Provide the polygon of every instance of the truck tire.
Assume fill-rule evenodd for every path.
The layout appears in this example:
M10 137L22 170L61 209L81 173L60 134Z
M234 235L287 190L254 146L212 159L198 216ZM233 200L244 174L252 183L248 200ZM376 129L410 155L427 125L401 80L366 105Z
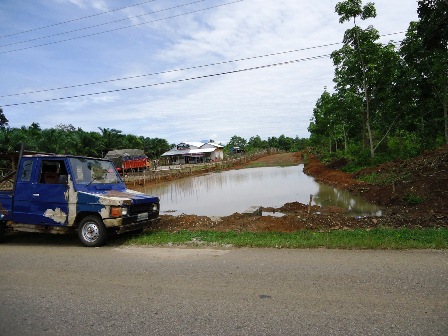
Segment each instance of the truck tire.
M102 220L96 216L88 216L83 218L80 223L78 227L78 235L81 242L84 246L91 247L98 247L104 245L106 242L108 237L108 233L106 228Z

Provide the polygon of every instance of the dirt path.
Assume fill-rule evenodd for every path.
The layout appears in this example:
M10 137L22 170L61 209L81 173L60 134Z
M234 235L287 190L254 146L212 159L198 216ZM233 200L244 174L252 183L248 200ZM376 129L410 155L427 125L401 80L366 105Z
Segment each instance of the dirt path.
M320 182L350 191L382 207L384 214L380 217L369 217L355 218L347 215L343 209L333 207L323 208L316 206L309 207L298 202L288 203L279 208L268 208L264 210L281 212L286 215L282 217L262 216L249 216L236 213L230 216L215 218L203 216L186 215L176 216L162 215L159 223L151 229L156 230L178 231L183 230L247 231L258 232L292 232L304 229L324 230L384 227L448 227L448 145L435 151L425 153L421 156L411 160L389 163L362 171L355 175L348 174L334 168L338 163L323 165L315 155L307 155L305 172ZM249 166L265 165L270 166L300 163L303 159L302 153L283 153L264 157L248 163ZM368 176L374 183L361 182L358 178Z

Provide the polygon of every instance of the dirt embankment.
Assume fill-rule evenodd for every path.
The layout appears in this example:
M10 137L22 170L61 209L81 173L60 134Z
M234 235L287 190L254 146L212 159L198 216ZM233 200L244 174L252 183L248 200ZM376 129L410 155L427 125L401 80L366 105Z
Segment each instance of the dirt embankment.
M425 153L417 158L409 160L388 163L361 171L354 175L345 173L337 169L344 162L335 162L324 166L315 155L307 155L305 172L320 182L350 191L383 208L382 217L369 217L355 218L349 215L342 209L333 207L323 208L303 204L296 202L288 203L277 209L268 208L264 210L284 213L283 217L263 216L249 216L236 213L230 216L215 218L187 215L176 216L162 215L161 221L151 229L158 230L176 231L183 230L247 231L256 232L291 232L303 229L325 230L338 229L371 228L380 226L395 227L448 227L448 145L437 150ZM258 161L268 165L281 165L288 162L297 164L303 161L303 153L284 153L261 158L249 164L254 165ZM368 182L361 182L360 178Z

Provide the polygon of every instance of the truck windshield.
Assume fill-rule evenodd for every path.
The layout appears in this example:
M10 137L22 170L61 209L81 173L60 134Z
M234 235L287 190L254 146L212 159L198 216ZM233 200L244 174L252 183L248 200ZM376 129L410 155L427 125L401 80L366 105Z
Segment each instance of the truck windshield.
M75 183L88 185L93 184L110 184L121 183L122 181L118 175L113 164L109 161L93 159L83 158L70 158L70 162L72 169Z

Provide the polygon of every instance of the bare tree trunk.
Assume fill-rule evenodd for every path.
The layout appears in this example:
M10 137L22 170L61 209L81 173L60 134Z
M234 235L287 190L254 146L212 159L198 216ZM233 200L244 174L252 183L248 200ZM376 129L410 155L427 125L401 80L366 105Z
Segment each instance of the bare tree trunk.
M367 145L367 138L366 133L367 135L366 128L367 118L366 114L366 110L364 109L363 109L363 116L362 133L362 148L365 149Z
M371 158L374 158L375 154L375 151L373 142L373 138L370 126L370 120L369 111L367 107L367 120L366 125L368 133L369 140L369 144L370 150Z
M345 129L345 125L343 123L342 127L343 125L343 129L344 143L344 151L346 154L348 149L347 146L348 148L347 141L347 134Z
M366 130L367 128L367 133L369 140L370 150L372 159L374 156L374 152L373 141L370 126L369 97L367 83L367 77L366 72L367 72L362 53L360 48L359 39L357 32L356 33L356 41L361 62L362 72L363 76L362 85L363 86L366 103L366 107L363 116L363 135L362 133L363 150L366 146ZM356 23L354 18L354 24L356 28Z
M426 142L424 134L425 130L425 127L423 115L420 119L421 123L420 127L421 125L420 133L421 131L420 137L421 141L423 144L423 148L426 147Z
M371 158L374 158L375 154L375 151L373 142L373 138L370 126L370 106L369 95L365 77L364 77L363 84L365 94L366 104L365 114L366 116L366 121L365 123L369 140L369 146L370 150ZM364 75L365 76L365 72Z

